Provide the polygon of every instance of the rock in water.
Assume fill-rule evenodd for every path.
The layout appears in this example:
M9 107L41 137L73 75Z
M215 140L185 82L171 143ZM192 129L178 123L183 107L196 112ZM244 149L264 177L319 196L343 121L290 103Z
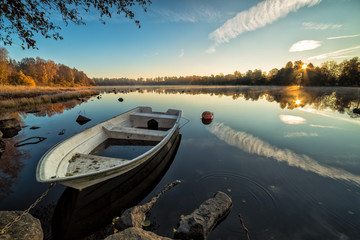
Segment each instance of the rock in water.
M122 239L141 240L147 240L151 239L152 240L171 240L170 238L159 236L152 232L146 231L140 228L132 227L131 228L127 228L127 229L123 231L110 236L104 239L107 240L117 240Z
M200 205L199 208L189 215L183 217L180 221L174 237L180 239L205 239L207 235L212 229L218 221L222 219L229 211L232 205L232 201L230 197L226 194L220 191L215 194L215 196L207 200Z
M4 239L33 240L43 240L43 233L40 222L37 218L34 218L31 214L27 213L18 221L13 224L8 230L5 234L0 235L0 239ZM0 230L8 223L18 216L22 214L22 211L0 211Z
M92 120L84 116L80 115L79 115L77 119L76 120L76 121L79 125L83 125Z

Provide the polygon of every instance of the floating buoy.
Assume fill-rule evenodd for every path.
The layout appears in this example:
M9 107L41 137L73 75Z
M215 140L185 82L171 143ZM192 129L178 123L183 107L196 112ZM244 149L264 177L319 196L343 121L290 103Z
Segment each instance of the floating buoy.
M119 98L118 100L119 102L123 102L125 100L123 98Z
M212 120L213 118L213 113L209 111L204 111L202 114L202 119L207 120Z

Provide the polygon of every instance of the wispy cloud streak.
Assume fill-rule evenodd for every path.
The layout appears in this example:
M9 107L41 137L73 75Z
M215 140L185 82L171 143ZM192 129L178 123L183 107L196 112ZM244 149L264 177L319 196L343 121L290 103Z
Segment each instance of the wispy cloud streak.
M354 47L343 49L337 51L326 53L320 55L314 56L307 58L307 60L322 60L328 58L333 58L348 57L344 55L347 54L348 54L353 52L358 49L360 49L360 45Z
M303 40L298 42L297 42L292 45L289 50L289 52L296 52L310 50L315 49L321 46L322 41L308 40Z
M326 38L330 40L339 39L350 38L359 37L360 35L360 34L357 34L355 35L342 36L332 37Z
M291 12L295 12L301 8L306 6L309 7L313 6L321 2L321 0L266 0L261 2L248 10L240 12L234 17L228 20L220 27L214 31L209 35L210 39L215 41L214 45L209 48L206 52L210 53L215 51L217 46L222 43L228 42L232 39L244 33L249 31L253 31L259 28L265 27L267 25L272 23L277 20L286 16Z
M344 25L340 24L322 24L311 22L304 22L302 24L305 29L318 30L337 29L340 28Z
M290 166L299 168L303 170L315 173L321 176L336 179L350 181L360 186L360 176L353 174L342 169L322 165L308 156L303 154L298 154L288 149L281 149L245 132L235 130L221 123L214 122L207 129L221 140L232 146L236 147L246 152L274 159L279 162L285 162Z
M187 11L183 11L181 12L168 9L158 9L152 10L151 14L166 20L168 23L168 21L173 22L188 22L192 23L201 22L218 22L224 19L225 16L218 11L213 9L204 7L200 7L192 10Z

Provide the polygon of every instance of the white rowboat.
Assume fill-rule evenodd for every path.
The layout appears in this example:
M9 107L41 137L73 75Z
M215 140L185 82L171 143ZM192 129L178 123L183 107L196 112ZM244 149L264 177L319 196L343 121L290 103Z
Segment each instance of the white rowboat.
M181 110L170 109L165 112L153 112L150 107L138 107L127 112L94 126L83 131L59 143L46 152L39 161L36 172L36 178L39 183L59 183L80 190L131 171L145 164L151 159L169 143L173 136L179 134L179 123L181 116ZM149 142L155 143L151 149L131 159L100 156L93 153L94 149L109 139L132 141L141 142L145 145Z

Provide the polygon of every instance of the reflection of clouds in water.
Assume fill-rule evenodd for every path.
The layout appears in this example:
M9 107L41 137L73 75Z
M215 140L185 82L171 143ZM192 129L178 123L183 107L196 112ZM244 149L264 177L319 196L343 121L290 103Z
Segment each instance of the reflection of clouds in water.
M330 112L328 113L324 111L319 111L315 109L305 108L299 108L299 110L310 113L315 114L329 118L330 118L347 122L352 123L359 125L360 125L360 121L357 119L349 119L343 116L340 116L334 115Z
M336 129L340 129L338 127L332 126L319 125L313 124L309 124L310 127L323 128Z
M279 116L281 121L287 124L292 124L290 125L297 124L304 124L306 121L307 120L301 117L289 115L281 115Z
M302 137L317 137L318 135L317 133L313 133L299 132L291 132L293 133L288 133L284 135L285 138L289 138Z
M281 149L245 132L237 131L221 123L214 122L212 125L206 128L212 133L220 139L232 146L234 146L244 151L252 154L256 154L260 156L270 157L273 158L279 162L286 162L290 166L301 168L306 171L310 171L324 177L351 181L360 185L360 176L355 175L344 170L332 167L320 165L318 162L303 154L302 155L295 153L288 149Z

